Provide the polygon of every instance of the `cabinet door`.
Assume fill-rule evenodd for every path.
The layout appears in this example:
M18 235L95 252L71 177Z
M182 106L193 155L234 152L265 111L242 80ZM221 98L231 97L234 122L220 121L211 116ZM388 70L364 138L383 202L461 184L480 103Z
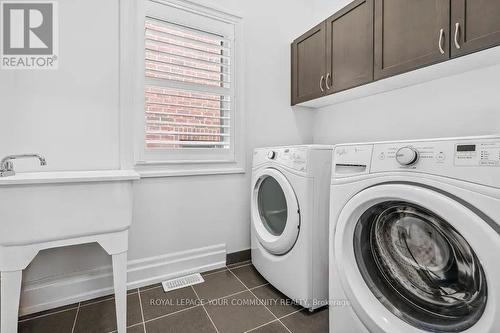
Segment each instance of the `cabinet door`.
M327 46L327 74L325 83L328 94L343 90L367 83L373 80L373 0L356 0L326 20Z
M326 45L325 22L318 25L297 39L292 43L291 50L292 57L291 61L292 87L292 105L319 97L323 95L325 87L326 61Z
M449 36L450 0L375 0L375 79L378 79L398 74L449 59Z
M451 51L452 57L458 56L490 47L495 46L500 44L500 0L452 0L451 17L451 32L452 36Z

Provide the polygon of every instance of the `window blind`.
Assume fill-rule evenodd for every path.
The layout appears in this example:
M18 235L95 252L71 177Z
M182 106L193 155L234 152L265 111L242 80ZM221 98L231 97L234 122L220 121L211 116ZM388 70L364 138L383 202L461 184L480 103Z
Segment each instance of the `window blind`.
M178 24L147 16L145 23L145 64L145 149L150 150L173 149L230 149L232 138L232 108L234 96L231 81L231 53L232 41L228 36Z

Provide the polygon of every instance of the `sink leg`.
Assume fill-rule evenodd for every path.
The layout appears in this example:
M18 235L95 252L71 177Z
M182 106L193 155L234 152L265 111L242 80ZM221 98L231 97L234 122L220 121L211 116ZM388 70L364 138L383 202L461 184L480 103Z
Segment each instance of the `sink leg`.
M115 300L117 320L117 327L118 333L126 333L127 302L127 251L122 253L112 255L113 269L113 273L115 296Z
M17 271L5 271L1 272L1 309L0 318L1 322L0 333L16 333L18 328L18 324L19 306L21 289L22 275L22 269Z

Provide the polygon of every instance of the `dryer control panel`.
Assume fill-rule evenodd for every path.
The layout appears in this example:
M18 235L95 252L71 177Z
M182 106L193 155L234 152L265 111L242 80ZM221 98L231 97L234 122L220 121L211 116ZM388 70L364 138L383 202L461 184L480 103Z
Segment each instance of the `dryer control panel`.
M334 177L344 177L359 174L398 171L409 171L425 173L471 181L487 185L500 187L500 137L469 137L450 139L375 143L358 145L340 145L335 148L333 158L333 168L332 173Z
M277 147L275 148L271 148L257 149L254 151L253 162L253 167L266 163L274 163L278 165L286 167L297 171L304 172L307 170L307 154L308 150L307 147L295 147L291 148L285 147Z

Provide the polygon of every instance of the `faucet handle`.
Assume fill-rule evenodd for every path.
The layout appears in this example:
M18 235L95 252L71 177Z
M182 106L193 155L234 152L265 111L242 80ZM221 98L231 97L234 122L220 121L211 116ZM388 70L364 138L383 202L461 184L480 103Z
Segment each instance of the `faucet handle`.
M12 161L5 161L0 168L0 177L6 177L13 176L15 175L14 166Z
M3 171L13 171L14 167L13 163L12 161L9 161L5 162L5 170Z

